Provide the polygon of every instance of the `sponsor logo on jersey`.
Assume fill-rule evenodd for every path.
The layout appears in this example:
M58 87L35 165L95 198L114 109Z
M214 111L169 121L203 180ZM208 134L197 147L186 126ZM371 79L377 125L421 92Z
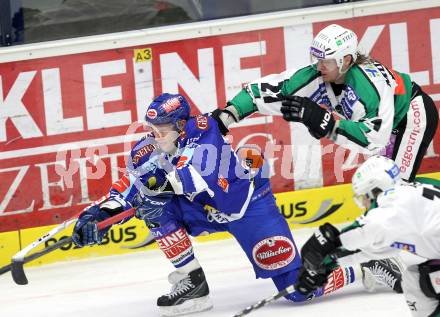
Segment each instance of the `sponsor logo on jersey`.
M229 188L229 184L228 180L221 175L220 174L217 182L217 183L220 188L222 188L222 190L226 193L227 193Z
M371 65L366 65L364 68L364 70L369 77L374 79L375 78L380 75L378 71L374 66L370 64Z
M183 228L179 228L178 230L171 233L163 237L156 240L160 249L164 252L166 256L174 265L179 264L183 262L191 256L192 256L193 252L191 241Z
M189 138L186 140L186 144L188 144L187 146L193 145L191 146L197 145L195 144L199 141L200 137L200 136L196 137Z
M232 220L235 220L229 217L212 206L206 204L204 207L204 209L207 213L207 219L209 222L213 222L215 221L218 223L228 223Z
M410 126L411 131L408 137L406 132L404 140L406 140L405 151L402 155L397 156L401 158L400 167L400 171L405 174L407 168L411 167L414 163L414 162L418 148L416 144L420 139L423 136L421 127L423 114L421 114L421 110L420 108L424 105L419 105L418 97L410 101L410 108L408 112L407 119L408 119L407 128Z
M325 52L316 48L312 46L310 49L310 51L311 55L317 57L315 58L324 59L325 57Z
M130 181L127 175L123 175L118 181L112 184L112 188L119 192L120 193L122 193L129 188L130 184Z
M331 273L328 278L327 283L325 286L324 290L324 294L327 294L332 292L340 288L344 287L346 281L344 275L344 269L340 267L339 267Z
M275 270L286 266L291 263L294 258L296 254L295 248L293 242L289 238L282 236L274 236L260 241L254 246L252 252L253 258L256 264L261 268L267 270Z
M207 130L208 128L208 118L204 116L200 115L196 117L196 127L201 130Z
M396 240L391 246L391 247L407 251L412 253L416 253L416 250L415 245L402 242L397 242Z
M180 107L181 103L180 102L179 97L175 97L168 100L164 103L161 106L163 110L167 113L171 112L171 111L175 110Z
M151 109L147 110L147 117L150 119L155 119L157 116L157 111L154 109Z
M354 90L350 85L346 85L344 95L341 101L341 104L344 115L346 118L351 119L353 114L353 109L356 102L360 99L359 97Z
M387 170L386 171L387 174L393 179L394 179L399 175L400 171L397 165L394 165L391 169Z
M176 168L179 169L183 168L183 167L186 163L188 161L188 157L182 155L179 159L176 165Z
M148 144L144 146L135 153L132 158L132 162L135 164L137 164L142 157L149 154L154 151L157 147L155 145L151 144Z
M320 83L317 89L310 95L310 99L315 102L321 105L323 105L331 110L332 108L332 106L329 98L327 92L326 87L324 83Z
M264 164L264 159L259 148L257 148L250 146L244 146L239 148L236 152L241 161L241 165L246 169L250 168L253 169L257 169L261 168Z

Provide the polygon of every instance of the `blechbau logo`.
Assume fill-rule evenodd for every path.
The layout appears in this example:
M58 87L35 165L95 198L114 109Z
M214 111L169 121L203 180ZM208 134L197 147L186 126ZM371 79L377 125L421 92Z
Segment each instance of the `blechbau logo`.
M309 201L301 201L296 203L292 202L287 204L281 204L279 207L282 214L286 219L297 218L306 218L303 220L291 220L290 222L293 224L308 224L319 221L330 216L340 209L343 205L343 203L333 203L333 199L327 199L322 201L316 213L311 217L306 217L311 213L307 207Z

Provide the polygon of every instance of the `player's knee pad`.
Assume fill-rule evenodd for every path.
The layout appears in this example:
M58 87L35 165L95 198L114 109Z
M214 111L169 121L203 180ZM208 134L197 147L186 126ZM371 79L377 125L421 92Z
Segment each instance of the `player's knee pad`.
M430 260L419 265L419 270L420 276L419 281L421 289L425 296L431 298L440 299L440 260Z

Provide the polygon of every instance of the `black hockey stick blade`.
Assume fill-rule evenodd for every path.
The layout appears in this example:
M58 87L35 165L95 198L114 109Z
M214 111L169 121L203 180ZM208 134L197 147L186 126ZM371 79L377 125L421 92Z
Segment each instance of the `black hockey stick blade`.
M284 289L268 298L264 299L253 305L248 307L240 312L234 315L233 317L241 317L246 315L274 301L291 293L295 290L293 285Z
M70 237L62 239L38 252L36 252L27 257L25 255L31 250L52 236L65 229L70 224L77 220L76 217L66 221L53 229L48 233L23 249L15 255L13 256L11 266L13 281L19 285L26 285L28 282L23 267L24 264L42 256L59 248L64 245L72 242L72 238ZM105 219L97 224L98 230L101 230L118 222L128 217L132 217L135 209L131 208L120 213L112 217Z
M23 269L24 261L12 261L11 267L11 271L14 282L19 285L24 285L28 284L28 281L24 272L24 267Z
M25 274L23 265L46 254L51 252L61 247L66 244L70 243L73 240L69 237L60 240L53 244L47 247L42 250L22 259L13 259L11 265L11 271L14 282L19 285L25 285L29 283Z

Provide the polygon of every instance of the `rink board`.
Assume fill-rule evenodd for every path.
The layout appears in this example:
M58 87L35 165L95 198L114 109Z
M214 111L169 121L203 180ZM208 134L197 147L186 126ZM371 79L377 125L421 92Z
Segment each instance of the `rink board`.
M223 106L242 89L244 84L266 75L280 73L287 69L297 69L310 63L309 47L315 35L328 24L336 23L356 31L363 50L389 67L407 73L440 105L440 24L439 0L398 0L382 1L378 0L319 7L156 28L127 32L0 48L0 113L0 171L0 232L4 232L53 225L70 218L104 194L124 174L126 154L145 133L137 123L144 118L146 105L161 92L182 93L192 105L192 114L206 113ZM273 190L277 193L345 184L349 182L355 170L365 159L325 138L318 140L312 137L305 126L299 123L289 123L280 116L255 114L232 126L228 137L234 149L246 144L258 146L270 164ZM325 212L339 201L309 203L303 197L283 200L284 212L290 222L305 222L320 210ZM421 164L420 173L440 172L440 128ZM407 157L414 157L413 146L407 146Z
M346 184L321 188L302 190L276 194L277 204L292 229L296 229L308 227L315 227L327 222L338 224L350 222L359 216L362 212L352 200L351 184ZM126 248L144 241L148 234L148 230L143 221L134 218L122 225L114 226L104 238L102 245L81 248L77 248L73 244L69 244L34 261L28 265L38 265L61 261L100 256L121 254L157 248L156 244L135 250ZM0 266L8 264L11 258L20 248L28 245L49 231L53 226L45 226L0 234L0 249L1 253ZM232 237L227 233L217 233L206 236L195 238L199 242L204 242L228 238ZM73 226L60 233L39 249L55 242L64 237L70 236ZM440 173L423 174L424 177L440 179Z

